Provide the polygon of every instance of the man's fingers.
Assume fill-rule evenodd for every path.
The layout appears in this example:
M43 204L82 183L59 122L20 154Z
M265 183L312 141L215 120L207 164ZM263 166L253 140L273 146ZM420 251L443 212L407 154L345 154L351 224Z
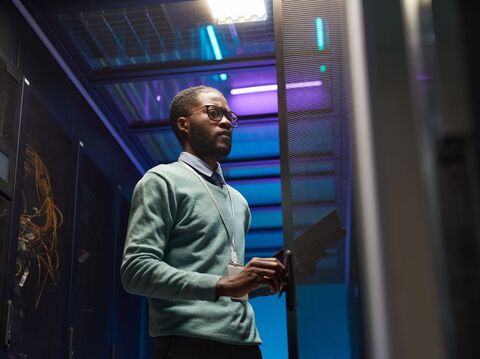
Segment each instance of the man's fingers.
M275 258L253 258L242 271L230 277L229 282L227 290L229 295L239 296L238 293L249 292L261 285L268 285L273 293L276 293L282 290L282 286L285 285L287 273L284 266ZM220 285L220 291L222 288Z
M259 258L255 257L247 264L249 265L265 267L274 268L279 267L283 269L285 269L284 265L279 261L275 258Z
M275 270L266 268L252 267L246 270L254 276L250 278L258 285L265 284L269 286L273 292L277 292L281 285L282 281L278 274Z
M259 268L268 268L275 271L273 279L274 283L274 290L278 291L287 284L287 272L285 266L275 258L255 258L248 264L252 267Z
M278 273L282 279L282 281L286 278L287 274L286 270L283 264L279 262L276 258L253 258L247 265L247 267L262 268L266 268L274 270Z

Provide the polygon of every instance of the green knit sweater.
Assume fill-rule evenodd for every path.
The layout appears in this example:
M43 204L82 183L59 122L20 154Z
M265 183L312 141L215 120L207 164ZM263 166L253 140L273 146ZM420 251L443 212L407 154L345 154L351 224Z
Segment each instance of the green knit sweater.
M148 171L138 183L134 191L121 273L123 286L128 292L148 297L150 314L149 331L151 336L177 335L201 338L234 344L261 344L255 323L253 309L247 301L235 301L228 297L215 298L215 286L220 277L227 275L227 264L230 259L230 243L226 229L212 200L199 178L182 164L176 162L168 165L159 165ZM250 213L247 202L239 192L228 186L235 210L235 242L239 262L243 264L245 236L250 222ZM230 229L233 225L230 204L226 190L205 181L215 198Z

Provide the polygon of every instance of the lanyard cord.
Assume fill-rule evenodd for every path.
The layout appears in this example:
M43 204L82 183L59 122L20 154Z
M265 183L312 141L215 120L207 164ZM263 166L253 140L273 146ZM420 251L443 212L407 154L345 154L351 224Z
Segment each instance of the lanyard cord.
M206 184L206 180L197 173L193 168L189 166L186 162L182 161L182 164L196 175L206 190L213 202L220 216L221 220L225 227L228 236L230 240L231 252L230 250L231 261L236 264L238 259L235 246L235 213L233 203L230 192L227 186L225 185L226 190L228 195L230 204L233 223L233 227L232 231L229 231L226 221L220 208L211 191Z

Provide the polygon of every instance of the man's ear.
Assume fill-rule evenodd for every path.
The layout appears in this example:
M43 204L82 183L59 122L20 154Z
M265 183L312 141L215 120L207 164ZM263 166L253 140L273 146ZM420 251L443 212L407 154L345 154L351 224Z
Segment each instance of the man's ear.
M188 135L189 131L189 122L187 118L185 117L179 117L177 120L177 126L180 133L184 135Z

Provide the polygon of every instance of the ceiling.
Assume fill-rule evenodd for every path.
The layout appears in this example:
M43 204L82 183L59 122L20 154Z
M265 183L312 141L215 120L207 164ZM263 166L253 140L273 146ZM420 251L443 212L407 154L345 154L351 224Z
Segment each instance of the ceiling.
M45 21L87 82L87 87L99 100L109 120L125 141L144 170L157 164L170 161L176 157L180 148L175 138L168 134L168 111L171 100L178 91L187 87L202 84L218 88L225 93L233 108L245 120L255 120L258 116L267 114L273 118L277 114L276 93L271 93L273 102L269 102L262 108L252 108L248 106L235 107L249 102L232 98L230 90L237 87L276 83L272 2L267 0L268 17L266 21L225 25L214 25L206 1L83 1L31 0L30 5ZM248 136L244 129L243 137ZM253 131L251 141L255 140Z

